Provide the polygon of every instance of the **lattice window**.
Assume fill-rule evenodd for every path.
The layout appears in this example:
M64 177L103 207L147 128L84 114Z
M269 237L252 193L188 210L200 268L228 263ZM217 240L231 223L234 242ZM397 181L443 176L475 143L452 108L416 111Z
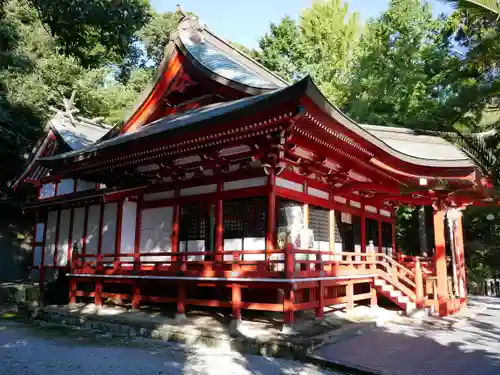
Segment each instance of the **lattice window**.
M198 240L203 240L208 238L208 229L209 220L208 207L203 204L193 204L189 205L184 205L181 210L180 230L179 237L181 241Z
M315 241L322 241L329 242L329 210L313 206L309 206L309 219L308 228L313 230L314 238Z
M252 198L250 199L246 199L226 201L224 203L224 238L264 237L265 237L266 227L266 216L267 210L265 198Z

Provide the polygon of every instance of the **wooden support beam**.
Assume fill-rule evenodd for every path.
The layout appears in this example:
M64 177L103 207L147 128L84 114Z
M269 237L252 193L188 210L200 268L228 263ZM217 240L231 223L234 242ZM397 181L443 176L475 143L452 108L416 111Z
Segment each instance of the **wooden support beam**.
M141 298L139 282L138 280L134 280L132 283L132 309L137 310L138 310L140 306Z
M224 248L224 223L223 210L222 187L222 182L218 182L217 189L219 193L217 197L216 205L215 220L215 251L216 253L215 258L217 262L222 262L223 258Z
M239 284L233 284L232 287L232 311L233 319L237 320L241 320L241 288Z
M435 259L437 282L437 295L439 302L439 311L440 315L447 315L447 310L446 301L448 297L448 287L447 272L446 257L445 234L444 222L445 212L442 208L441 210L435 211L433 216L434 226L435 250Z
M69 304L76 304L76 296L77 286L77 282L75 278L70 278L69 285Z
M266 240L266 250L265 259L267 260L269 256L268 252L275 249L276 239L276 178L275 173L273 168L269 168L269 171L267 183L269 188L267 210L267 217Z
M371 283L370 286L371 289L370 290L371 293L370 304L373 308L374 307L378 306L378 300L377 291L375 288L374 283Z
M284 324L286 325L290 325L294 324L294 309L295 295L295 291L292 289L285 289L284 292L283 306L284 316Z
M325 305L324 302L325 300L324 295L325 289L324 285L323 280L319 280L321 281L318 281L318 287L316 293L316 298L318 301L318 305L316 309L316 318L321 319L324 317L324 309Z
M383 243L382 226L382 222L379 218L377 221L378 225L378 252L381 253L383 252Z
M463 229L463 215L460 215L456 223L456 244L458 256L457 261L459 265L459 275L460 285L459 290L461 298L467 298L467 286L466 267L464 250Z
M349 282L346 286L346 295L347 299L346 304L346 310L352 310L354 307L354 284L351 282Z
M96 279L95 284L95 289L94 304L97 306L102 306L102 299L103 283L101 279Z
M361 206L362 210L360 216L361 226L360 224L361 230L361 237L360 235L361 241L361 251L362 253L366 253L366 216L364 208L364 205Z
M186 286L183 282L179 282L177 288L178 286L177 303L177 314L181 315L185 315L186 311Z

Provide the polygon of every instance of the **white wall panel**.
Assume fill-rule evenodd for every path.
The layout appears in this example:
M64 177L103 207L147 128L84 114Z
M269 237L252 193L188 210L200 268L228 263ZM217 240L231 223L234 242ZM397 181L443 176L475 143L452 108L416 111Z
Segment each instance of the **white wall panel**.
M276 177L276 186L282 187L288 189L300 192L304 192L304 188L303 184L300 184L296 182L288 180L278 177Z
M171 252L172 248L172 244L171 237L172 231L173 207L159 207L157 208L146 209L142 210L140 240L140 251L149 253L164 252ZM141 257L141 261L170 261L171 256L145 256Z
M243 246L244 250L265 250L266 244L265 237L247 237L243 239ZM246 254L243 256L243 260L258 261L265 261L265 253L261 254Z
M41 246L35 246L33 250L33 266L40 266L41 264L42 255L43 247Z
M63 195L70 194L74 192L74 180L72 179L63 179L59 182L57 190L57 196Z
M55 244L56 237L57 225L57 221L58 211L49 211L47 219L47 225L45 237L45 248L44 261L44 265L53 265L54 261L54 257L56 242Z
M238 250L243 250L243 239L241 238L237 238L231 239L225 238L224 241L224 252L229 252L229 254L225 254L224 257L224 261L231 261L233 260L233 256L231 252L231 251Z
M95 189L96 187L96 183L82 180L78 180L77 183L77 192Z
M180 241L179 247L179 251L182 252L201 252L206 251L205 244L205 240L190 240L188 241ZM190 255L188 256L187 257L187 261L203 261L205 256L201 255Z
M101 252L104 254L114 254L115 252L116 235L117 223L117 217L118 203L115 202L111 203L106 203L104 206L103 220L102 233L102 247Z
M194 195L203 194L213 193L217 191L217 185L215 184L209 184L211 185L194 186L196 187L185 188L180 190L180 195L183 196L190 196Z
M45 223L41 222L37 223L36 222L35 231L35 242L39 243L43 241L45 228Z
M56 196L55 195L55 184L53 183L49 183L47 184L42 184L40 188L39 197L40 199L44 199L52 197Z
M143 196L143 200L146 201L151 201L163 199L173 198L174 196L174 191L172 190L168 191L167 191L152 193L146 194Z
M380 215L388 217L392 216L391 215L391 213L390 212L386 210L380 209Z
M336 201L336 202L345 204L347 201L347 199L343 197L338 196L334 196L334 201Z
M70 230L71 214L71 209L66 209L61 211L60 217L59 232L57 248L57 258L56 262L58 266L68 266L68 250Z
M72 250L75 250L75 246L79 254L83 253L82 252L83 242L84 231L85 215L85 207L74 208L73 217L72 240Z
M244 188L248 188L253 187L262 186L266 185L267 179L266 177L262 176L263 177L259 177L253 178L240 180L225 182L223 185L223 189L226 190L234 190Z
M318 189L310 187L308 187L308 194L312 196L318 197L324 199L329 199L329 193L325 191Z
M120 240L120 254L133 254L135 247L135 241L137 206L136 202L125 201L123 202L122 217L121 242ZM129 257L121 257L120 260L125 262L129 262L133 261L133 256Z
M100 213L101 209L101 205L93 205L88 208L87 226L86 243L86 248L85 250L86 254L97 254L98 249L99 235Z

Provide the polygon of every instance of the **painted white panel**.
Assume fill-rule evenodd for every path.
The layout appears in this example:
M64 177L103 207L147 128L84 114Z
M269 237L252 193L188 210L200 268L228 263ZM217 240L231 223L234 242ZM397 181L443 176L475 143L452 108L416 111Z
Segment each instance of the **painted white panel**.
M36 223L35 230L35 242L39 243L43 241L45 228L45 223L41 222L42 223Z
M341 253L343 251L343 247L342 243L335 243L334 246L334 253ZM340 261L342 260L342 256L340 255L334 255L333 258L334 261Z
M86 248L85 250L86 254L97 254L98 249L99 235L100 213L101 209L101 205L93 205L88 208L87 226L86 243Z
M95 189L96 187L96 183L82 180L78 180L77 183L77 192Z
M350 200L350 205L354 207L359 208L361 207L361 203L359 202Z
M248 237L243 239L243 250L265 250L265 237ZM261 254L247 254L243 256L243 260L256 261L265 261L265 253Z
M121 243L120 252L122 254L133 254L135 247L136 218L137 212L137 206L136 202L125 201L123 202L122 217L122 221L121 238L120 245ZM125 262L129 262L133 261L133 257L121 257L120 260Z
M74 192L74 180L72 179L64 179L59 182L57 190L57 196L63 195L70 194Z
M179 158L175 160L175 165L181 165L185 164L194 163L201 161L201 159L199 155L190 155L188 156Z
M247 152L251 150L250 146L246 145L241 145L237 146L228 148L225 148L220 151L219 152L219 156L224 157L225 157L238 154L245 152Z
M85 208L82 207L74 209L73 216L72 240L72 250L75 251L75 248L81 254L83 243L84 228L85 216Z
M179 251L182 252L199 252L206 251L205 248L205 240L191 240L187 241L180 241ZM201 255L189 255L191 256L187 256L187 261L203 261L205 256Z
M334 196L334 201L336 201L336 202L345 204L347 201L347 199L343 197L338 196Z
M163 199L173 198L174 196L174 192L172 189L171 191L167 191L152 193L146 194L143 196L143 200L146 201L151 201Z
M266 185L267 178L263 176L264 177L259 177L253 178L234 181L226 182L223 185L223 189L226 190L232 190L251 187L262 186Z
M68 249L70 229L71 213L71 209L66 209L61 211L57 249L57 258L56 262L58 266L66 266L68 263Z
M40 188L39 198L41 199L45 199L56 196L55 195L55 184L53 183L50 183L46 184L42 184Z
M276 177L276 186L279 186L288 189L300 192L303 192L304 190L303 184L300 184L296 182L288 180L278 177Z
M106 203L104 207L103 219L102 234L102 243L101 252L104 254L114 254L115 252L116 235L117 223L117 217L118 203L114 202L115 203Z
M365 209L366 211L374 213L377 213L377 208L373 206L367 205L366 204Z
M225 237L224 242L224 251L226 252L230 252L234 250L243 250L243 238L239 238L227 239ZM224 261L232 261L233 259L233 255L231 254L225 254L224 257Z
M392 216L391 215L391 213L390 212L386 210L380 209L380 215L388 217Z
M209 184L211 185L206 185L198 186L182 189L180 191L180 195L183 196L188 196L202 194L212 193L217 191L217 185L215 184Z
M329 199L329 193L322 190L310 187L308 187L308 194L314 196L325 199Z
M57 219L58 211L49 211L47 219L47 225L45 237L45 248L44 261L44 265L53 265L54 261L55 245L56 247L55 241L57 226Z
M41 265L42 253L43 247L41 246L35 246L33 250L33 266L39 266Z
M159 208L143 209L141 215L140 248L141 253L147 253L170 252L172 249L172 244L171 237L172 231L173 207L157 207ZM141 256L141 261L164 261L168 262L171 260L171 256Z

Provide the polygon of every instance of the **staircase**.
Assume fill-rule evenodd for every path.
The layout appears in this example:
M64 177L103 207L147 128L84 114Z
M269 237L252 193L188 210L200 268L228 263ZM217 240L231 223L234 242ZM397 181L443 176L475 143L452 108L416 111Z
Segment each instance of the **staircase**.
M374 287L378 294L385 297L397 305L407 314L411 314L424 305L423 278L422 269L419 262L411 268L407 268L404 264L398 262L385 254L375 254L375 270Z
M410 297L406 296L399 290L398 290L392 285L388 282L382 278L376 278L374 282L374 286L378 293L382 295L394 303L402 309L406 314L410 314L416 310L416 302L410 300Z

